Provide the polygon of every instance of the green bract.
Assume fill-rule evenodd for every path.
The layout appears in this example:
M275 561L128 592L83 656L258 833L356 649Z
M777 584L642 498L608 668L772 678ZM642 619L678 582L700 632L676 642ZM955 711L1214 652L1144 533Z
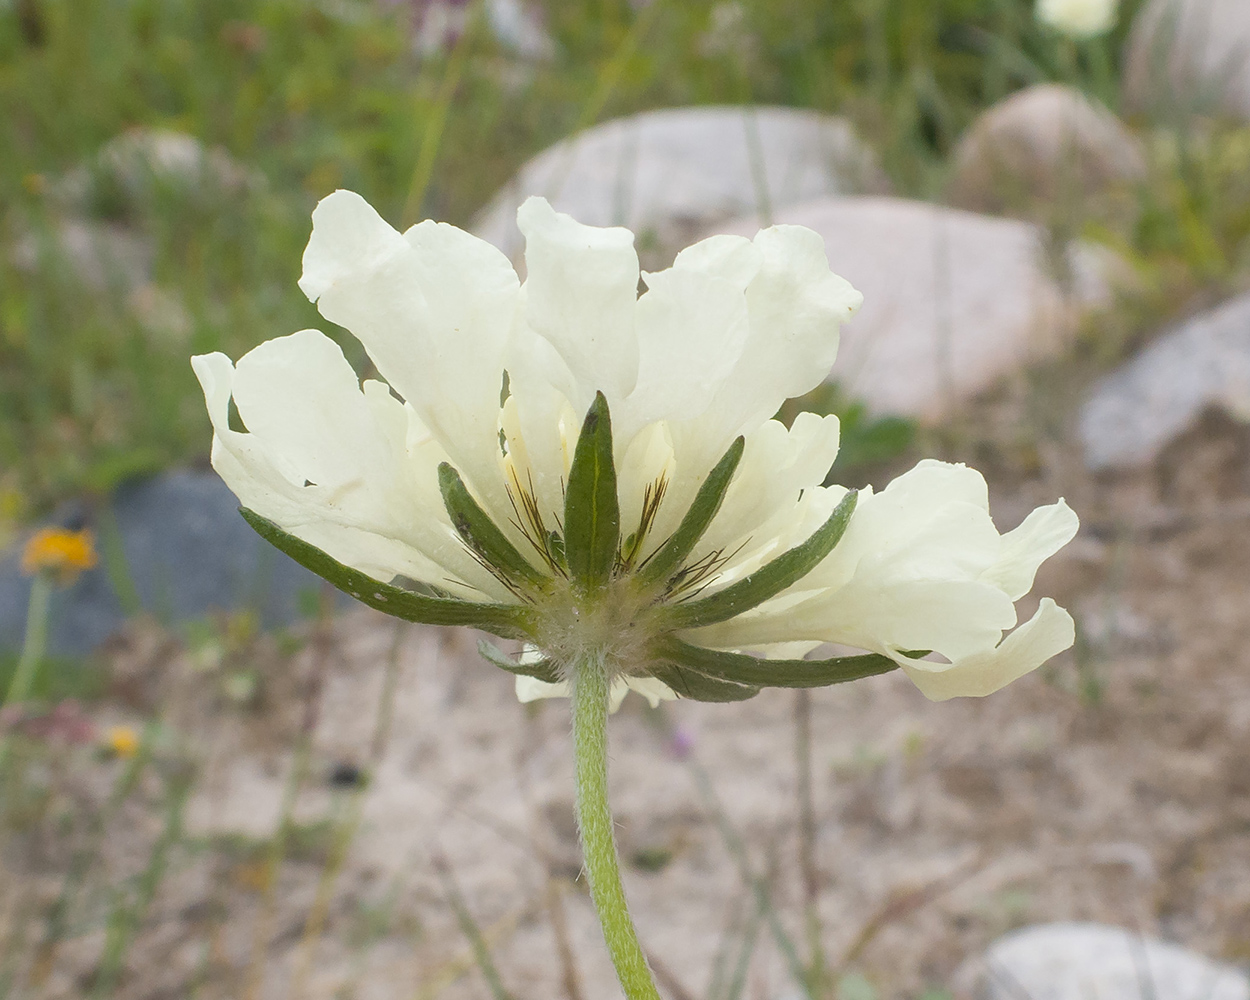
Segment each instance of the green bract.
M844 533L855 505L856 493L848 492L825 523L809 538L713 596L698 599L690 586L699 569L683 564L720 508L742 455L742 438L736 440L696 493L695 500L671 536L652 548L653 556L636 570L623 551L609 406L600 392L586 414L576 445L565 497L563 531L555 546L566 553L567 564L555 563L545 574L533 567L471 495L457 471L445 462L438 468L441 492L450 521L475 557L517 595L518 604L471 602L438 595L435 583L425 582L428 594L381 583L339 562L249 509L241 509L244 518L264 539L342 591L372 608L408 621L439 625L466 625L506 638L526 640L541 651L552 644L548 623L590 620L624 609L632 621L620 627L639 631L628 647L635 657L619 669L634 676L652 676L683 697L704 701L732 701L752 697L764 687L820 687L883 673L898 667L893 659L875 654L818 660L771 660L699 647L677 637L678 630L724 620L753 608L797 582L832 551ZM511 673L550 683L561 683L568 665L541 653L513 659L485 641L478 647L487 661ZM629 541L635 552L648 544L642 524ZM608 634L600 645L611 648L620 641Z

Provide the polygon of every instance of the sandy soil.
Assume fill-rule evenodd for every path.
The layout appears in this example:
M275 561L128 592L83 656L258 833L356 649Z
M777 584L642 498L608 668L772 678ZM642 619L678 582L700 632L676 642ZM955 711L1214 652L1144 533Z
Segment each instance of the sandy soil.
M1080 537L1042 570L1036 589L1073 608L1081 625L1077 649L991 698L930 705L898 674L811 693L816 884L806 885L800 856L793 692L769 691L741 705L672 704L660 717L632 698L612 723L612 788L637 924L674 1000L709 996L716 967L733 970L746 938L753 938L743 995L764 1000L797 995L772 919L805 957L804 892L818 892L822 950L832 968L860 972L886 998L950 986L992 939L1016 925L1055 919L1097 919L1174 939L1214 957L1250 962L1250 434L1215 417L1171 449L1153 470L1114 480L1092 480L1068 453L1042 454L1041 472L1007 464L991 481L1001 529L1062 491L1084 517ZM66 941L41 951L47 913L86 834L59 829L49 807L3 847L0 924L21 936L14 967L29 996L68 997L87 993L108 940L109 884L139 901L179 774L194 775L181 832L170 834L163 876L132 926L117 995L129 997L485 998L492 995L452 904L459 901L482 932L504 988L518 998L618 996L582 882L572 816L567 706L517 704L510 679L479 660L470 634L402 626L362 611L313 632L297 653L262 639L206 660L140 625L111 652L117 694L100 709L101 719L133 719L159 706L165 731L135 793L112 815ZM121 766L67 749L56 795L82 812L104 800ZM275 868L271 844L300 732L313 734L294 829ZM221 694L223 672L244 661L260 671L258 696L245 708ZM763 920L715 809L719 808L771 904ZM395 682L390 726L377 727L388 676ZM700 790L705 772L719 807ZM352 787L352 767L373 775ZM354 830L341 867L335 856Z

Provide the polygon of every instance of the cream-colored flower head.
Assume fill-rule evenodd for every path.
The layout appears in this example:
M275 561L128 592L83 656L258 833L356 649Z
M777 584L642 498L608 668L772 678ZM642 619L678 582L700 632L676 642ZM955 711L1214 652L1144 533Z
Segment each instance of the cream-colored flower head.
M1037 0L1036 15L1039 20L1076 39L1092 38L1110 31L1116 24L1118 0Z
M381 378L360 381L333 340L312 329L267 342L234 363L219 353L193 359L214 426L213 463L265 537L369 604L413 620L471 624L527 641L537 652L513 660L487 655L518 675L523 698L559 693L569 664L592 649L609 665L621 696L629 686L653 699L680 695L718 700L751 696L762 686L828 684L901 666L929 698L987 694L1073 643L1072 618L1049 600L1019 628L1014 603L1030 589L1037 566L1075 534L1077 518L1063 502L1036 510L1018 529L1000 536L989 517L983 478L966 467L927 461L876 494L822 485L839 447L837 418L802 413L790 429L771 418L783 401L820 385L835 359L839 325L857 310L862 296L829 269L820 235L796 225L767 228L754 238L715 236L684 250L666 271L640 274L631 232L584 226L533 197L517 213L526 241L526 281L496 248L452 226L428 221L399 234L357 195L340 190L316 208L300 286L326 317L360 339ZM866 650L865 656L819 661L797 659L826 641ZM245 431L230 425L231 398Z

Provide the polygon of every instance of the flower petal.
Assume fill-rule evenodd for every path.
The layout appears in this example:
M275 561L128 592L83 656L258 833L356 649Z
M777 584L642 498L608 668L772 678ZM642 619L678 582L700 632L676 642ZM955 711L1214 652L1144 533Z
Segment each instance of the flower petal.
M660 701L675 700L678 696L668 686L654 678L619 675L613 679L609 693L609 712L616 713L625 697L631 690L643 696L654 709ZM526 703L542 699L571 697L570 682L548 683L529 676L517 675L514 688L519 702Z
M574 381L572 385L562 387L576 412L586 412L597 390L604 392L613 407L634 389L638 371L638 344L634 329L639 269L631 231L621 228L599 228L582 225L565 214L555 212L544 198L530 197L518 208L518 225L526 239L525 314L529 327L557 349Z
M214 428L213 466L245 506L344 563L389 583L397 574L437 584L467 598L509 600L508 592L471 558L449 523L437 492L436 467L446 456L412 412L375 381L362 392L338 346L316 331L306 331L265 343L234 365L221 353L192 359L203 388ZM234 431L229 425L229 402L237 390L236 404L249 432Z
M452 226L426 220L402 235L389 226L358 194L340 190L322 200L313 213L314 229L304 256L304 275L299 284L326 318L349 329L362 342L380 373L416 411L466 478L495 505L504 501L496 481L497 414L507 343L519 303L519 281L508 260L494 247Z
M830 271L822 236L801 226L775 226L761 231L752 243L760 258L760 266L744 287L750 319L750 334L732 374L725 380L704 419L726 424L727 439L752 429L773 415L785 399L801 395L818 386L829 374L837 352L840 324L850 318L862 303L862 295L844 279ZM709 248L699 247L682 261L682 267L696 268L729 279L732 274L740 278L751 273L740 245L717 244Z
M831 554L794 588L746 615L692 634L691 642L723 649L737 649L795 640L823 640L892 655L901 650L927 649L954 660L997 645L1003 631L1015 626L1014 596L999 586L992 570L1004 561L1005 545L989 517L984 479L967 467L924 461L877 494L864 490L846 533ZM1006 558L1005 566L1014 567L1037 549L1024 543L1025 557ZM1032 537L1032 526L1018 540Z
M636 386L621 409L624 434L659 419L684 420L700 416L739 359L749 331L749 319L745 297L741 289L725 279L690 270L674 268L644 276L649 289L637 302L636 323L639 351L639 365Z
M623 680L628 689L643 696L648 702L652 708L656 708L661 701L677 700L677 694L670 688L658 679L650 677L637 677L629 675L624 675Z
M1054 554L1074 537L1079 528L1079 518L1061 498L1057 503L1036 509L1015 529L1002 536L1002 553L998 562L984 573L981 578L1000 587L1015 601L1031 590L1038 567L1043 561Z
M981 697L992 693L1036 668L1053 656L1073 645L1076 629L1070 614L1049 598L1044 598L1033 618L1014 630L995 647L968 656L946 665L896 657L909 677L927 698L936 701L957 697Z
M841 498L841 490L807 518L800 517L798 508L803 493L821 486L838 452L840 431L838 417L804 412L799 414L788 430L781 422L769 420L747 436L743 458L721 508L695 552L696 558L716 550L736 553L735 559L725 568L793 546L817 528Z

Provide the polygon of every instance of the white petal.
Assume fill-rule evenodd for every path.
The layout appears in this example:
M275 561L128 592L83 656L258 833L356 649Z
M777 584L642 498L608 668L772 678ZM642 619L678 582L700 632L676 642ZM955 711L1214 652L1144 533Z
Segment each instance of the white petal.
M623 680L627 688L643 696L648 702L652 708L656 708L661 701L677 700L677 694L664 683L655 678L649 677L638 677L626 675Z
M464 597L508 600L510 595L472 559L454 532L442 508L435 469L446 456L410 411L379 384L362 393L336 344L313 330L268 342L240 360L238 370L221 354L198 357L192 363L203 387L214 427L213 466L244 505L341 561L387 583L399 574L441 585ZM228 404L236 387L240 414L249 433L230 429Z
M643 696L654 709L661 701L674 700L678 697L668 686L653 678L643 677L617 676L613 681L609 691L608 709L610 713L615 713L631 690ZM521 703L528 703L536 700L554 698L567 698L571 696L571 688L569 682L548 683L526 675L518 675L515 680L516 696Z
M719 624L691 631L689 641L718 648L743 649L774 643L805 640L829 642L891 655L900 650L932 649L951 660L997 644L1004 630L1016 624L1014 605L1001 590L985 583L945 579L911 580L866 576L838 589L819 591L795 607L786 593L754 610Z
M893 481L879 494L861 490L851 525L835 550L809 577L809 585L842 586L854 573L869 572L905 579L957 577L976 580L1001 557L1002 542L989 516L985 482L978 472L965 467L926 460Z
M662 487L666 490L659 510L663 512L668 501L667 488L660 485L670 482L674 473L674 453L668 425L660 420L636 434L625 448L624 455L618 458L616 464L622 535L627 537L639 528L645 500ZM664 518L654 522L642 550L646 554L663 542L674 527Z
M1054 554L1071 540L1079 530L1079 518L1062 499L1055 504L1036 509L1015 529L1002 536L1002 553L998 562L983 574L982 579L999 586L1015 601L1031 590L1038 567L1044 560Z
M639 356L638 383L621 409L623 434L659 419L684 420L700 416L738 361L750 328L744 292L727 280L694 271L674 268L645 276L649 290L637 301L636 316Z
M548 530L554 529L563 516L564 491L583 417L575 413L563 394L535 378L517 389L506 401L500 415L500 426L505 438L508 454L500 462L500 479L512 485L515 494L518 487L535 496Z
M800 226L777 226L759 232L753 244L762 257L762 265L745 289L750 319L750 335L732 377L727 380L710 410L715 421L737 419L740 429L751 429L775 413L785 399L806 393L821 383L829 374L837 352L840 324L852 317L863 298L846 280L830 272L821 235Z
M517 675L515 679L515 690L518 701L522 703L527 703L542 699L557 698L566 698L570 696L570 687L568 682L549 683L527 675Z
M762 252L749 240L742 236L726 235L715 235L696 243L678 253L673 265L673 270L697 272L727 280L744 292L763 266L764 260Z
M1017 628L993 648L972 654L949 665L899 659L909 677L927 698L936 701L957 697L978 697L990 694L1039 666L1051 657L1070 647L1075 639L1074 623L1069 613L1046 597L1032 619Z
M778 421L768 421L746 437L743 456L722 506L697 549L696 556L716 550L750 555L743 547L744 542L752 551L776 540L782 551L803 539L794 537L807 526L799 521L800 494L821 486L838 452L840 430L837 416L800 413L789 430ZM835 504L844 491L839 491Z
M949 502L962 502L972 504L988 512L988 488L981 473L962 464L945 462L925 458L909 471L893 480L881 495L881 506L888 504L895 510L914 510Z
M531 197L518 208L518 225L526 239L525 315L529 326L557 349L576 382L569 399L575 410L585 412L597 391L603 391L612 404L624 399L634 387L638 370L638 349L634 321L639 269L631 232L622 228L599 228L582 225L566 215L555 212L543 198Z
M263 343L248 353L236 364L233 381L233 398L244 425L283 464L317 486L338 489L363 481L372 470L382 470L392 457L386 438L377 433L375 418L363 401L359 380L337 344L317 331L308 330Z
M400 250L398 233L377 214L365 200L353 192L339 190L321 200L313 212L314 234L303 256L303 273L298 286L314 302L346 277L358 272L367 273L383 265Z
M1042 545L1023 544L1007 546L994 527L987 510L984 480L973 469L926 461L888 485L880 494L862 491L846 533L832 553L790 591L737 618L695 633L692 641L721 648L745 648L793 640L824 640L892 655L899 650L931 649L953 661L997 644L1003 631L1015 625L1014 597L1000 586L993 573L1001 564L1012 568L1034 557ZM1037 520L1017 540L1033 539ZM1004 554L1015 547L1024 551L1023 557ZM1050 532L1038 531L1040 537L1052 541Z
M493 504L503 503L500 485L494 482L497 414L507 343L519 305L519 282L508 260L492 246L451 226L427 220L400 236L360 196L341 190L323 200L313 213L314 229L304 256L302 287L326 318L349 329L364 345L382 376L411 404L467 479Z

